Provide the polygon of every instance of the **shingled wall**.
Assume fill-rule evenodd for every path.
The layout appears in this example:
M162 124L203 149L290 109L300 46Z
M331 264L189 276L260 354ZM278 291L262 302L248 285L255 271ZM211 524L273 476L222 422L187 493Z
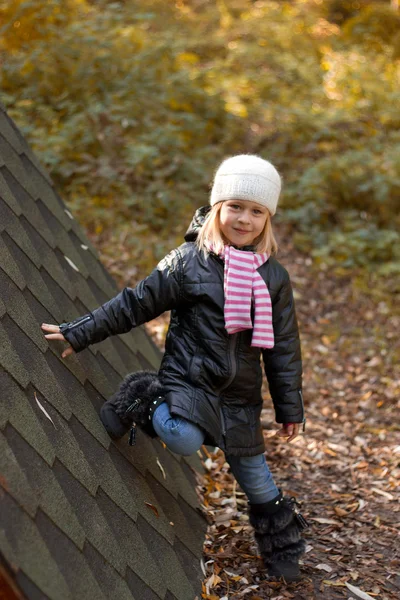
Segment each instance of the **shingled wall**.
M0 108L0 523L1 572L15 582L23 597L34 600L106 600L193 600L202 588L200 563L206 523L198 508L193 468L201 468L198 457L184 459L169 452L160 443L139 432L137 446L130 448L125 438L117 443L111 442L98 417L99 409L127 373L159 365L160 355L141 327L122 336L109 339L65 360L59 354L66 344L46 342L40 327L41 322L56 323L73 319L100 305L118 292L116 285L99 261L97 253L54 189L51 181L4 110Z

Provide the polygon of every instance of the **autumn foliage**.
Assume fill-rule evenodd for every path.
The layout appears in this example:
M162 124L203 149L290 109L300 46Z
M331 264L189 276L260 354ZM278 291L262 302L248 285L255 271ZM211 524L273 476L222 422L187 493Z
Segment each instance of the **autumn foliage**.
M273 161L281 171L285 184L280 218L292 224L296 244L321 263L341 268L370 267L391 278L399 273L400 253L400 119L398 105L400 66L399 14L390 2L297 0L289 2L226 0L91 2L87 0L2 0L0 10L3 102L51 173L57 187L107 256L118 277L130 266L129 273L143 275L174 244L180 242L193 208L207 202L209 181L221 157L238 152L257 152Z

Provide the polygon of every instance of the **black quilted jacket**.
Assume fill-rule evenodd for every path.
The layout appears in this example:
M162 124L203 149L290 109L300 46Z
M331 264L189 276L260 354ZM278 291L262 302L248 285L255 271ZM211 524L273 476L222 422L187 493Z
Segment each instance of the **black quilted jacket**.
M302 368L299 336L291 285L287 270L272 256L258 271L267 284L272 299L275 345L273 349L261 350L250 346L252 329L228 336L224 324L223 260L211 253L207 258L197 248L194 242L208 208L204 207L197 211L185 237L186 242L171 252L161 261L153 272L133 289L128 287L104 305L71 323L64 335L75 351L79 352L91 344L102 341L109 336L122 333L153 319L165 311L171 310L171 319L159 374L166 390L166 399L173 414L182 416L200 425L207 432L206 442L217 445L228 454L250 456L264 452L264 445L260 419L262 404L261 390L262 374L260 360L262 356L278 423L304 422L304 411L302 397Z

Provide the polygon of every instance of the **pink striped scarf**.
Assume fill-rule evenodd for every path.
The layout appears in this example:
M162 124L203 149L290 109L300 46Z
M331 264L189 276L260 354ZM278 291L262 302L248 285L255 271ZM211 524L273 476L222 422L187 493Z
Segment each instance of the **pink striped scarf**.
M224 276L224 292L225 296L224 313L226 330L230 334L253 328L251 347L274 348L274 336L272 318L272 304L268 288L257 269L267 261L269 257L268 253L255 253L236 249L232 246L226 245L224 250L223 257L225 261ZM251 304L253 297L255 306L254 327L251 318Z

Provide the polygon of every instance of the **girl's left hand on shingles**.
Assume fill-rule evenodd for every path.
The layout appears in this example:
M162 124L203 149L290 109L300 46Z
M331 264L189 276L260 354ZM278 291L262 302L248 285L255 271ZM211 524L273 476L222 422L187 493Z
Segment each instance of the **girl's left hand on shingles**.
M289 438L285 441L290 442L296 438L298 437L301 424L302 423L285 423L287 424L282 424L282 428L276 433L280 437L284 437Z

